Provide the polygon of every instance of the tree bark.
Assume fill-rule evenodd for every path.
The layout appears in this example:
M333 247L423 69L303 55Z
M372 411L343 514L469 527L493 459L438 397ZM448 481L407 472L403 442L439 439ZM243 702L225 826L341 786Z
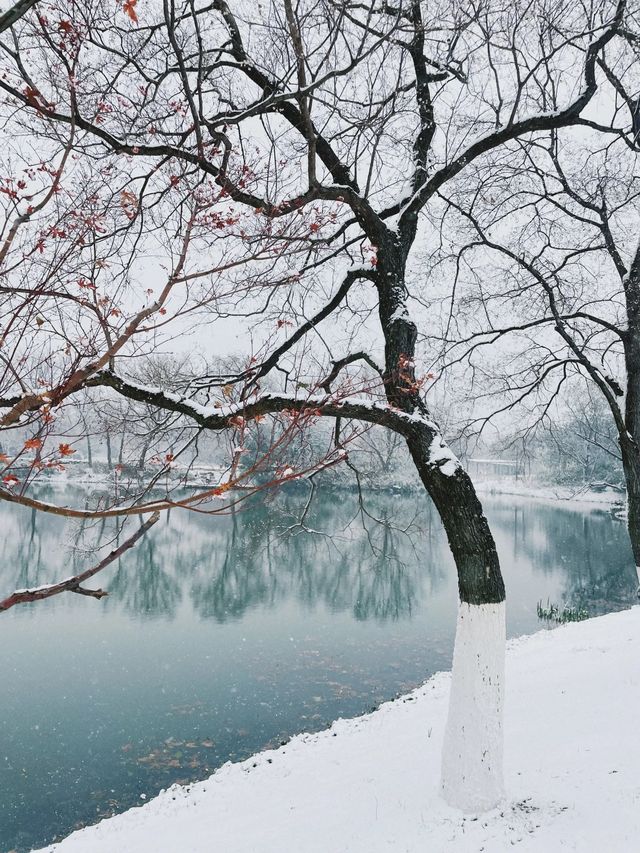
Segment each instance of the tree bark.
M468 604L480 605L499 603L505 600L505 590L495 543L478 497L469 476L459 465L452 474L443 473L442 468L433 462L432 442L420 435L421 430L415 430L418 434L409 438L407 443L412 457L422 481L437 509L442 520L456 565L460 600Z
M404 269L405 258L388 245L379 255L379 276L378 280L380 321L385 337L385 389L389 403L407 413L418 416L407 431L407 445L420 477L442 520L457 569L460 602L455 642L449 710L442 755L442 792L449 805L471 812L494 808L504 796L503 765L503 719L505 640L505 590L494 540L470 478L446 445L420 394L420 383L416 378L414 361L417 330L407 311L407 292L400 271Z

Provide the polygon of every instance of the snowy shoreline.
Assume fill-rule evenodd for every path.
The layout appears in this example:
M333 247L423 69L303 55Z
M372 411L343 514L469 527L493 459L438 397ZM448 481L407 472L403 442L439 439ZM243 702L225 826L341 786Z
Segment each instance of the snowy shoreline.
M475 488L480 495L499 496L515 496L556 503L566 503L569 507L598 504L607 509L616 504L624 501L625 493L609 487L599 492L586 487L573 487L543 484L507 478L488 479L472 475ZM75 487L85 489L101 488L111 491L114 487L114 473L83 471L66 473L40 481L37 485L57 489ZM394 483L390 482L376 485L367 483L366 487L367 491L395 494L423 492L423 486L417 483ZM357 488L352 482L347 483L340 480L326 480L323 485L328 490L355 492ZM196 477L191 479L182 487L188 489L209 488L212 484L212 477L206 479ZM286 488L298 488L307 484L303 480L289 482ZM212 469L212 476L220 474L219 469Z
M596 509L609 510L617 504L623 503L625 499L625 493L609 489L602 491L595 491L587 488L579 489L562 486L537 485L532 483L524 483L510 482L504 479L498 480L490 480L474 479L474 485L479 496L511 496L520 497L557 504L565 504L570 509Z
M416 690L364 717L338 721L324 733L299 735L278 750L262 752L239 764L226 764L205 781L181 788L175 785L144 805L74 833L59 844L42 849L49 853L210 853L215 849L229 853L390 853L415 853L431 849L443 853L501 853L514 845L522 853L545 853L565 849L589 853L609 849L624 853L636 850L640 826L640 740L637 736L637 709L640 705L640 606L515 640L508 643L505 733L505 774L508 799L503 807L476 818L447 807L438 795L439 765L451 673L439 673Z

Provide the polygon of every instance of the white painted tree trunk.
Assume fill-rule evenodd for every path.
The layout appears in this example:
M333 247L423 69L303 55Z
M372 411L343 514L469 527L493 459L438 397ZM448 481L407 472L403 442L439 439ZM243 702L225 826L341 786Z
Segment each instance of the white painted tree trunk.
M443 796L448 804L468 812L483 812L497 806L504 796L503 765L503 714L505 667L505 602L477 605L461 602L459 608L455 642L450 700L443 747L441 780Z

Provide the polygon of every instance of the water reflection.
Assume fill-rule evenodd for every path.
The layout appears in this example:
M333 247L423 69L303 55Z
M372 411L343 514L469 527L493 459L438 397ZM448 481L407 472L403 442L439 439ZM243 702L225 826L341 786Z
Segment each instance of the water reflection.
M282 495L276 502L256 503L247 511L220 518L175 513L163 521L101 581L110 592L105 608L122 607L130 614L172 617L186 596L197 614L221 622L242 618L246 611L258 605L272 607L290 595L311 608L321 601L334 611L350 610L358 620L409 618L421 596L432 594L443 582L449 557L443 552L444 540L428 506L424 510L425 527L415 527L412 534L402 531L379 495L370 497L371 509L379 511L382 522L365 528L357 521L344 530L344 517L357 517L355 499L350 495L317 500L308 521L311 532L295 526L301 502L298 495ZM101 522L97 531L92 525L69 524L63 536L68 549L43 547L43 541L58 537L59 525L54 518L16 511L11 520L17 529L4 542L5 555L0 572L1 588L34 585L80 569L86 560L81 549L114 533L107 522ZM417 499L406 496L407 510L413 510ZM401 518L403 507L395 507Z
M147 617L160 616L172 616L183 597L182 583L167 566L161 544L153 537L147 536L138 546L126 564L119 561L116 571L108 586L111 605L114 601L123 606L127 612Z
M549 506L520 500L514 507L505 499L492 500L488 508L488 515L497 540L502 561L509 573L508 553L516 567L529 563L534 571L561 577L561 601L571 606L585 606L594 615L629 606L634 603L634 591L637 585L632 555L624 525L603 511L574 511L566 504L560 503ZM511 549L505 548L505 540L511 539Z
M329 494L316 499L304 530L296 525L303 499L296 493L253 504L248 510L217 518L175 512L163 520L144 541L103 577L110 594L104 609L122 608L133 616L172 617L186 598L197 615L220 623L239 618L256 606L274 607L290 596L310 608L321 602L333 611L349 610L357 620L410 618L423 599L434 594L450 576L451 560L441 526L431 507L418 496L368 495L369 511L383 522L364 527L358 517L356 497L348 493ZM637 582L624 527L605 513L580 513L564 507L493 498L488 501L488 512L508 582L521 569L561 577L563 603L587 605L595 614L617 606L629 606ZM97 525L69 523L61 533L60 520L11 506L4 511L0 590L40 584L80 570L89 558L82 550L115 534L114 526L104 519ZM416 512L416 503L420 510L411 533L402 532L398 521ZM344 518L354 520L345 528Z
M446 539L436 516L422 496L369 494L366 508L382 525L361 514L354 494L339 492L318 494L305 521L309 531L297 524L307 495L296 491L253 503L247 511L220 518L173 512L99 580L111 595L101 602L70 595L15 609L0 617L3 654L0 660L0 787L0 851L39 846L73 827L134 804L172 783L203 777L229 759L237 760L300 731L320 729L336 717L360 714L451 664L457 586ZM509 634L538 630L537 601L587 606L593 614L632 604L637 581L624 527L604 514L576 512L563 505L548 506L517 499L492 499L485 503L504 568L509 599ZM0 540L0 590L39 584L65 576L88 564L90 544L117 536L113 523L69 524L16 507L4 507ZM63 496L69 504L81 504L85 497L79 492ZM411 537L401 528L416 517Z

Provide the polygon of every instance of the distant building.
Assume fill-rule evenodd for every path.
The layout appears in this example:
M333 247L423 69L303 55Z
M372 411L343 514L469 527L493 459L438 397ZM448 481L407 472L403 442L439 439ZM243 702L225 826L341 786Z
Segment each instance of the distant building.
M470 458L467 464L468 472L473 475L486 476L512 476L517 479L524 474L522 463L513 460Z

